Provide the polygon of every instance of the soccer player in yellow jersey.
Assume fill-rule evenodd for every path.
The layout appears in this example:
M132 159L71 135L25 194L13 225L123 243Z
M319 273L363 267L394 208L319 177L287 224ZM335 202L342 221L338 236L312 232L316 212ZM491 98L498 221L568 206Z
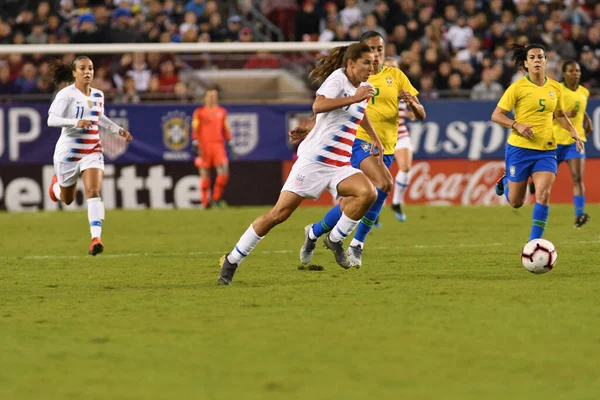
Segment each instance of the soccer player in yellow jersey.
M578 151L583 151L583 145L575 128L565 114L562 85L556 81L546 77L545 70L548 63L543 45L534 44L527 46L513 45L513 55L516 65L524 68L528 74L508 87L492 114L492 120L500 125L511 129L505 153L506 172L496 185L496 191L498 195L504 194L512 207L519 208L524 204L528 179L531 175L536 188L532 227L530 235L530 240L542 237L548 219L550 192L556 177L557 169L556 151L557 145L555 136L552 128L553 118L567 131L575 142ZM507 115L514 108L514 120Z
M373 183L377 189L377 199L362 219L347 252L348 258L355 267L360 268L362 264L362 254L365 238L368 233L372 228L387 198L393 187L393 180L389 168L393 162L396 142L398 134L398 105L399 99L405 102L418 119L423 120L427 114L417 98L418 92L412 85L404 73L396 68L383 66L385 44L381 35L373 30L361 34L360 42L369 45L375 54L374 69L377 73L372 74L368 81L375 87L375 94L369 100L366 112L376 132L384 147L383 164L379 158L371 155L372 140L363 128L358 128L353 146L351 160L352 166L363 171ZM333 228L341 216L340 204L328 211L322 220L305 228L305 240L300 252L301 263L308 263L312 258L317 238Z
M563 128L557 119L553 121L553 129L557 144L557 165L566 160L570 170L574 186L575 221L574 226L579 228L589 221L590 217L584 211L585 201L583 180L585 152L577 150L575 142L568 131ZM592 122L586 110L589 93L588 89L579 85L581 74L581 68L575 60L568 60L562 65L564 107L565 113L576 129L582 141L586 142L586 135L592 131Z

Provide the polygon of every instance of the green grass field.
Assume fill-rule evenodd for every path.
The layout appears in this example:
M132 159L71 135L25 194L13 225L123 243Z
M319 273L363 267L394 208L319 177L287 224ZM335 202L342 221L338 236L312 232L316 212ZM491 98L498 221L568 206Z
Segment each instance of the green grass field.
M362 269L342 270L320 243L314 261L326 268L321 272L299 270L298 252L303 240L303 226L323 215L325 208L301 208L289 221L274 230L241 266L231 287L217 287L218 258L233 246L248 225L265 208L233 208L225 210L108 211L104 231L105 253L94 258L87 255L89 236L86 212L0 214L0 399L523 399L597 399L600 392L600 230L595 220L580 230L574 230L572 206L552 206L546 237L558 247L558 265L546 275L532 275L520 265L520 249L529 236L531 207L514 210L507 208L409 207L407 223L399 224L387 208L382 215L383 228L374 230L368 239ZM589 206L588 214L600 217L600 206Z

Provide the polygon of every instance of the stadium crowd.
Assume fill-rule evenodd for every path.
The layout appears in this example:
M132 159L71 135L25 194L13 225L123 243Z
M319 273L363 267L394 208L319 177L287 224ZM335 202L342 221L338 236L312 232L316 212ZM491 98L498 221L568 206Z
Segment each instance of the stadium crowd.
M224 1L204 0L4 0L0 4L0 44L108 43L169 42L250 42L277 38L264 30L267 20L279 27L285 40L312 41L355 41L365 30L376 30L387 40L387 56L397 57L401 68L420 91L422 99L469 96L476 99L498 99L506 86L523 75L510 60L512 43L542 43L548 48L548 76L559 80L562 61L573 58L579 61L582 69L582 83L589 88L598 88L600 83L600 3L594 0L460 0L249 0L233 9ZM102 59L96 66L95 85L120 102L140 102L140 97L168 95L186 100L188 88L177 73L183 69L199 67L168 55L136 53ZM55 89L45 77L49 57L40 54L31 56L13 54L6 56L0 55L0 95L50 93ZM277 57L261 54L248 57L238 68L278 68L282 65ZM259 18L249 11L252 4L267 18ZM66 61L73 55L64 55Z

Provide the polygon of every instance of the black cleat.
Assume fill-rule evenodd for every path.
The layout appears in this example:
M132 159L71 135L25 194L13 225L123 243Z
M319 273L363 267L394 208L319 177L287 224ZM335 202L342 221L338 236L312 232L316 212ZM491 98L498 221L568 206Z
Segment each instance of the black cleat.
M231 285L232 280L236 270L239 266L237 264L233 264L229 262L227 256L230 254L225 254L227 255L222 256L219 261L219 265L221 268L220 275L218 281L219 285Z
M504 185L503 180L506 176L506 171L504 171L502 175L496 182L495 187L495 191L498 196L500 196L504 195Z
M323 242L326 248L327 248L333 252L336 261L341 267L345 269L349 269L352 265L352 264L348 258L346 253L343 248L343 244L342 241L338 242L334 242L330 240L329 234L324 236Z
M574 225L575 228L580 228L587 223L591 219L588 214L584 213L583 213L576 218Z

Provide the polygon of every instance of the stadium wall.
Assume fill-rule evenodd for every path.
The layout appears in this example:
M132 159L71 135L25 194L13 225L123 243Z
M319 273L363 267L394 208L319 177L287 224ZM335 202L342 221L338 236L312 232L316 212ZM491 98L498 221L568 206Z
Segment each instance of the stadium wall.
M107 115L134 134L135 140L129 144L114 136L102 136L107 166L102 196L108 208L186 208L199 206L198 176L192 162L191 143L191 116L195 107L181 104L162 105L127 105L107 107ZM493 184L502 171L504 146L508 131L488 121L496 103L454 100L425 103L429 118L425 121L408 124L416 155L412 181L406 195L407 203L452 204L505 204L505 200L494 195ZM287 131L297 125L301 119L310 117L310 106L304 105L227 105L237 156L231 163L231 179L225 197L231 205L273 204L293 162L294 149L287 141ZM60 131L46 126L48 104L0 104L0 210L21 211L54 210L59 207L47 199L46 191L53 173L52 156ZM594 124L594 132L588 137L586 175L588 202L600 202L600 189L591 182L600 171L600 100L592 100L587 107ZM553 202L571 202L572 187L567 166L562 166L552 196ZM320 199L306 204L330 204L334 201L328 194ZM66 209L79 209L83 204L83 194L79 193L76 203Z

